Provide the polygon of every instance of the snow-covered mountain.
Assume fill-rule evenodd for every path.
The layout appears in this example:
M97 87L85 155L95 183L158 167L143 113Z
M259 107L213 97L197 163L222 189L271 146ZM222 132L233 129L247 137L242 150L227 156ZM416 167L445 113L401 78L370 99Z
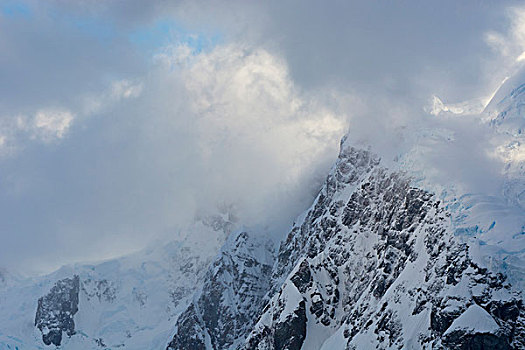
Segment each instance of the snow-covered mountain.
M525 152L522 148L525 140L525 99L525 74L519 73L503 85L482 114L472 120L486 128L494 149L493 155L502 165L500 194L467 193L452 177L448 184L433 183L418 163L424 155L416 145L392 161L385 161L370 147L354 144L350 137L343 138L339 156L311 207L299 216L280 242L272 242L262 233L247 229L233 231L233 221L227 214L201 219L189 230L184 240L99 264L64 267L51 275L28 280L0 271L0 347L25 349L55 347L67 349L287 349L520 349L525 348L525 306L522 292L525 285ZM448 130L440 130L437 139L448 143Z
M172 327L177 315L186 308L193 294L202 282L208 266L221 247L233 226L233 218L226 212L220 215L207 216L198 220L182 233L182 238L167 245L145 250L125 257L96 264L67 266L47 276L9 281L0 292L0 349L41 349L59 346L65 349L159 349L165 347L172 333Z
M409 349L450 347L455 348L486 348L503 349L518 348L525 344L524 309L520 294L508 284L504 275L492 272L475 261L470 255L469 246L458 239L446 205L429 192L412 187L406 175L383 168L379 159L369 151L348 146L344 143L337 163L312 207L295 225L281 245L269 281L262 278L254 289L268 287L255 325L243 334L221 347L210 347L207 338L220 337L221 329L198 322L199 327L178 327L169 349L243 348L248 349L346 349L390 348ZM200 291L199 300L206 300L207 296L221 296L208 305L201 303L200 309L212 308L222 310L214 324L231 323L231 308L235 308L234 314L243 315L247 310L238 310L238 300L224 293L222 287L230 279L209 283L218 276L209 273L206 284L217 287ZM239 275L238 284L252 286L243 276ZM184 314L195 314L191 305ZM193 342L180 343L182 338Z
M193 301L177 320L176 327L176 333L169 345L170 348L184 348L188 349L209 348L217 349L236 348L240 345L239 341L253 326L261 310L263 298L269 288L270 276L274 260L274 250L272 242L257 236L242 231L231 236L209 269L203 286L195 296Z
M217 282L218 274L208 274L207 286L216 286L198 292L201 310L211 307L222 311L212 325L198 321L175 329L175 335L167 349L373 349L420 349L424 348L479 349L520 349L525 347L525 308L523 304L524 239L525 213L522 202L525 179L520 151L513 151L523 144L521 126L525 124L525 115L521 110L525 102L523 85L512 86L514 79L507 82L502 88L479 121L491 129L494 139L501 143L497 152L511 152L513 156L504 159L502 195L490 197L474 193L462 193L451 178L449 189L434 183L430 186L413 161L411 151L399 158L398 164L388 167L368 148L356 147L348 140L343 140L339 157L312 207L302 215L280 245L269 282L262 277L255 289L268 288L254 326L248 321L245 333L231 332L236 339L218 345L208 340L220 337L223 331L219 326L231 323L231 314L244 315L249 310L238 309L239 301L224 293L223 284L233 284L229 279ZM240 275L237 284L253 285ZM199 315L191 305L184 314ZM205 305L206 295L215 297L213 303Z

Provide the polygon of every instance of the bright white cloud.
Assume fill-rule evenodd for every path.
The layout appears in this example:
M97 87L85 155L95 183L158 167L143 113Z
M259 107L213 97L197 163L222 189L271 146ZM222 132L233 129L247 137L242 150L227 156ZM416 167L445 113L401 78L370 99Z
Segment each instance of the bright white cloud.
M33 134L32 136L46 142L51 142L63 138L69 129L73 121L74 117L70 111L58 109L46 109L37 111L31 121L30 128Z
M301 93L294 85L290 78L285 63L277 57L262 49L251 50L235 45L218 47L210 53L199 55L191 65L183 71L183 80L190 97L191 110L196 114L201 146L204 153L212 157L219 152L233 152L237 149L250 149L254 151L254 156L263 156L274 161L277 169L282 173L277 175L294 181L318 161L337 149L338 141L345 131L346 123L345 116L337 114L319 98ZM260 171L264 171L263 167L254 170L254 177Z
M161 112L178 119L185 133L192 135L195 146L178 144L173 147L183 153L187 147L194 148L206 172L199 180L209 191L196 189L198 206L206 206L205 201L215 205L224 201L235 204L239 208L245 224L256 224L281 221L279 225L289 221L311 198L309 187L320 173L324 174L336 155L340 139L347 129L347 116L336 110L334 100L343 97L331 95L329 100L325 91L303 92L291 81L286 63L279 57L263 49L255 49L239 45L224 45L193 56L187 56L187 49L165 50L161 60L157 59L163 68L159 74L169 78L159 90L169 91L172 83L180 85L185 100L184 113L173 115L169 108ZM196 165L190 163L182 165L190 169ZM174 57L168 56L169 51Z
M66 136L75 118L74 114L69 110L61 108L46 108L38 110L31 115L21 115L3 117L0 124L0 155L7 156L15 154L18 150L23 149L29 142L37 142L50 143L58 141Z
M261 231L281 235L300 212L308 207L337 155L340 140L347 128L347 117L341 105L353 101L353 97L330 89L303 90L294 84L285 61L280 56L264 49L226 43L190 56L185 50L164 50L163 59L156 58L152 69L148 74L110 84L108 89L99 94L84 95L77 113L56 109L41 109L31 117L20 117L17 128L27 136L15 135L19 141L31 134L44 141L61 140L68 144L47 155L59 164L67 164L67 168L47 168L47 164L36 172L12 177L12 187L22 188L16 195L22 198L42 189L68 185L71 191L56 194L53 190L39 199L57 203L52 213L39 212L42 217L32 220L31 225L59 216L60 223L53 221L45 229L55 233L52 243L45 240L41 244L66 247L71 256L58 256L50 249L49 265L64 263L70 259L100 259L127 252L157 239L174 239L177 228L194 219L195 215L217 210L217 206L223 204L234 206L241 225L260 227ZM79 129L78 137L65 137L73 124ZM82 156L70 155L61 149L79 150ZM91 178L92 171L104 175ZM93 141L83 136L90 131ZM38 187L27 186L38 181ZM104 117L91 118L96 114Z
M197 2L170 3L152 0L146 7L143 1L105 2L99 6L59 2L33 6L31 19L0 21L0 45L7 54L0 58L3 79L0 108L0 155L31 144L52 143L61 147L39 147L2 159L2 210L7 231L18 233L2 241L0 264L27 265L29 260L50 265L84 259L111 257L150 243L160 232L171 238L176 226L201 208L215 207L217 203L235 203L245 224L276 223L281 228L310 203L319 178L324 178L334 158L349 115L350 137L371 145L388 161L416 145L426 162L418 162L446 183L452 177L478 181L477 189L489 188L495 167L486 156L487 146L478 144L487 134L469 115L477 104L455 102L489 94L525 50L522 11L512 10L510 32L505 31L499 14L506 2L476 6L451 0L419 6L408 3L342 2L328 4L317 2L234 2L230 4ZM165 19L172 20L183 29L221 37L218 41L198 49L174 41L153 57L129 43L129 34ZM104 24L90 32L71 23L71 17L85 18ZM432 93L444 99L433 105L437 119L420 111ZM495 26L500 29L485 36L496 52L491 54L479 40L485 31ZM164 45L163 38L152 37L152 45ZM485 83L494 76L494 86ZM463 117L449 118L453 112ZM60 84L49 84L60 77Z
M522 61L525 57L525 8L521 7L513 7L508 9L508 16L510 19L510 23L509 30L503 33L494 31L490 31L485 34L485 41L502 57L510 61L510 63Z

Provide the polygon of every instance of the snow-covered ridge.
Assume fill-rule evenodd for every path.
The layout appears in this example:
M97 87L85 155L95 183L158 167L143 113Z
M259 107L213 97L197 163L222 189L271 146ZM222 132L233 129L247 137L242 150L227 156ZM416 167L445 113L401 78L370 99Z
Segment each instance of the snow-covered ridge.
M413 349L451 346L461 341L446 333L453 321L471 305L481 305L499 327L492 335L500 348L520 347L522 334L515 339L505 329L514 331L523 325L521 296L506 283L502 275L492 274L471 260L468 247L454 237L454 231L447 208L426 191L411 187L409 177L380 167L369 152L343 145L338 164L303 223L292 231L281 246L273 278L278 285L258 323L247 339L245 349L278 349L283 339L277 330L288 324L286 339L295 339L298 345L290 345L290 349L402 348ZM461 344L480 341L477 330L462 335ZM295 266L290 272L286 262ZM501 310L511 315L502 317Z
M207 341L218 333L218 329L200 321L189 321L200 317L188 317L183 332L177 327L169 349L306 349L343 349L390 348L416 349L477 347L481 344L490 349L520 348L525 345L524 312L523 301L518 289L509 284L505 276L494 272L473 260L471 247L458 237L449 206L428 191L414 187L408 174L381 167L381 160L369 150L355 148L343 140L339 157L323 188L307 213L301 216L281 244L271 275L262 274L258 287L268 286L256 324L247 333L232 332L237 338L219 346ZM232 285L231 279L222 280L220 275L208 275L205 285L210 286L197 294L201 306L188 308L185 314L198 315L197 309L210 308L221 310L218 321L222 325L232 322L231 314L242 314L249 309L234 309L236 295L214 298L212 303L206 304L211 296L224 296L222 284ZM473 313L483 316L481 323L472 323L471 327L464 327L465 320L470 320Z
M405 152L399 155L393 165L389 164L391 170L406 173L411 179L411 185L434 194L445 206L451 217L454 234L459 241L468 244L472 260L484 267L505 274L510 282L520 290L525 290L525 104L525 66L523 66L510 78L505 80L482 112L468 115L452 116L453 112L441 108L432 118L440 120L433 125L440 126L433 129L415 130L411 146ZM477 149L480 153L471 155L477 160L468 163L469 153L455 159L455 152L461 153L463 146L473 150ZM479 182L490 187L486 189L479 185L469 187L469 181L473 183ZM462 173L469 174L461 179L455 178L451 174ZM428 160L431 153L434 162L441 162L437 166ZM462 124L453 123L459 119L463 120ZM458 159L468 161L464 165ZM451 158L451 165L446 163ZM460 130L454 129L459 126Z
M242 231L231 235L218 256L211 265L206 275L206 280L203 286L194 297L192 302L179 318L175 326L175 335L168 345L168 349L218 349L235 348L239 346L243 335L250 331L263 305L261 300L269 288L269 279L274 259L274 250L272 242L259 236Z
M182 240L149 249L124 257L97 264L80 264L64 267L49 275L31 279L22 279L10 282L0 294L0 348L39 349L59 344L66 349L103 349L107 348L144 349L164 348L171 335L172 323L191 300L192 295L202 282L207 268L233 227L232 217L226 213L219 215L202 217L185 230Z

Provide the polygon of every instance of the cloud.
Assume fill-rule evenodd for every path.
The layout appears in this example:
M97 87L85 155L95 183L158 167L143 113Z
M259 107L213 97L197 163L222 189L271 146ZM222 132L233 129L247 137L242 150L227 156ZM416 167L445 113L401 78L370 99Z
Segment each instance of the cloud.
M71 112L63 110L38 110L36 113L31 122L30 129L32 129L33 135L32 137L40 139L45 142L51 142L57 139L62 139L68 130L74 118Z
M21 241L38 239L38 251L26 252L25 262L16 262L27 269L36 260L45 269L73 260L98 259L125 253L159 238L163 240L177 238L177 230L199 214L214 212L220 204L233 205L241 223L269 234L282 235L298 213L307 207L336 156L340 139L346 131L348 117L339 104L351 102L352 96L326 89L304 91L291 80L286 62L276 54L265 49L236 44L225 44L191 55L182 46L179 50L162 49L162 60L157 54L151 71L146 76L112 82L102 93L91 93L81 96L77 117L62 110L45 109L36 113L34 117L21 119L20 129L46 142L61 140L60 148L49 152L31 165L31 172L21 171L32 157L31 151L24 152L3 165L9 179L9 187L19 189L9 195L16 204L8 210L18 217L27 215L20 212L38 194L35 207L54 202L50 209L42 210L25 224L20 239L10 243L11 251L21 251ZM73 137L64 137L74 121L76 130ZM7 247L3 253L4 265L11 260ZM37 228L41 234L36 236L30 232ZM16 223L8 229L21 228ZM67 253L57 256L57 249ZM9 200L5 194L0 202Z
M241 201L240 210L247 213L246 224L254 221L259 224L282 220L289 221L289 214L279 218L281 212L289 210L297 211L307 203L297 203L305 189L297 184L307 184L318 175L319 167L325 172L336 153L339 140L346 130L346 116L331 109L329 103L323 99L322 92L305 94L291 82L286 64L278 57L262 49L251 50L237 45L218 46L210 53L197 56L190 66L182 72L182 80L189 97L190 109L194 115L200 156L214 177L212 186L223 189L217 199L222 198L236 203ZM280 193L284 188L288 193Z
M488 135L473 115L479 96L488 96L507 74L509 67L523 51L519 10L510 23L505 1L478 6L468 2L444 1L422 5L357 1L326 4L312 1L226 2L189 2L141 1L73 2L55 1L45 2L26 1L28 16L0 16L0 76L0 153L12 155L0 158L0 231L5 232L0 250L0 265L27 270L48 270L66 262L106 258L138 249L159 238L165 240L177 237L178 229L200 212L213 211L219 203L234 204L242 223L281 235L297 214L307 207L337 154L340 137L349 129L351 140L375 147L388 164L402 153L418 152L437 180L445 182L450 173L483 189L498 168L478 141ZM433 95L440 97L433 106L434 117L422 110ZM479 174L466 173L463 165L482 170ZM451 159L438 158L443 150Z
M31 115L20 115L4 117L0 127L0 155L4 156L13 156L18 150L22 149L30 142L35 142L47 144L56 142L65 137L71 126L75 117L71 111L61 108L46 108L37 110Z
M121 80L113 83L111 88L112 92L112 98L115 100L134 98L138 97L141 93L142 89L142 84L135 84L127 80Z
M129 99L133 99L139 97L142 91L142 83L128 80L115 80L101 93L89 93L85 94L79 98L82 102L77 106L78 110L76 113L64 107L51 107L41 108L28 115L22 114L0 117L1 124L0 129L0 156L13 156L19 154L18 152L33 142L48 144L57 143L67 135L74 123L78 117L85 119L109 110L117 104Z
M492 31L488 31L485 35L485 40L499 55L508 59L511 61L522 61L525 57L525 8L521 7L510 7L507 11L507 15L510 20L510 25L508 30L504 32Z
M295 215L307 206L313 195L311 188L326 172L337 153L339 140L346 130L348 116L336 108L336 101L342 99L342 95L329 95L323 90L304 92L290 80L287 64L280 57L264 49L235 44L217 46L211 50L188 56L188 51L183 47L163 51L161 59L157 56L157 68L143 88L148 91L140 103L145 109L156 105L154 113L148 116L148 127L142 130L142 135L148 144L155 143L155 157L167 157L161 164L171 169L165 171L177 174L179 192L189 193L199 210L213 210L218 203L225 202L235 205L244 225L268 225L271 232L283 231ZM165 148L178 152L176 158L183 158L186 163L170 162Z
M116 80L112 82L101 92L91 92L85 93L80 97L81 105L79 109L85 118L94 115L102 113L119 103L123 102L124 100L137 98L141 95L143 87L142 83L138 81L134 81L126 79Z
M424 107L425 112L435 116L439 115L443 113L447 113L455 115L474 115L482 113L492 98L493 94L487 97L481 97L457 103L447 104L443 103L439 97L434 95L428 105Z

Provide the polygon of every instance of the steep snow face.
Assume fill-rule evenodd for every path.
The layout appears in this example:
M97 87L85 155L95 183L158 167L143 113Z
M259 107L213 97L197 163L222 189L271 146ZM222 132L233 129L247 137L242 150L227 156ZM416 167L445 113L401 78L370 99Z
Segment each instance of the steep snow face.
M272 242L258 235L254 235L243 231L236 234L232 234L210 267L206 275L206 280L202 288L194 297L193 301L178 319L175 328L175 333L167 349L179 350L188 349L222 349L237 348L244 335L249 332L261 310L263 297L269 288L270 274L274 259L274 250Z
M445 333L444 335L448 335L459 330L466 330L470 332L489 333L493 333L498 331L499 325L495 321L493 317L485 310L481 307L475 304L473 304L463 313L456 319L452 323Z
M516 75L506 81L500 88L484 112L484 117L488 123L492 126L497 135L494 141L496 148L495 155L501 158L505 164L504 174L507 176L508 180L513 182L511 186L521 182L521 185L515 190L507 188L506 198L525 209L524 195L525 187L523 184L525 177L525 145L525 65Z
M487 266L506 274L511 282L521 290L525 290L525 82L525 65L500 87L481 116L493 131L491 142L494 148L493 156L501 161L502 165L501 174L503 180L501 195L488 198L477 196L473 194L465 194L455 203L456 225L458 234L464 236L480 258Z
M521 64L511 76L505 80L497 90L487 105L484 111L487 115L486 117L490 120L497 118L500 120L495 124L501 124L505 118L508 120L513 119L517 115L505 117L507 114L499 115L506 110L519 99L518 95L523 91L523 85L525 81L525 64Z
M427 191L412 187L409 178L404 174L381 168L379 159L369 152L343 144L341 153L336 165L313 206L282 243L274 269L267 304L244 345L245 349L334 349L395 348L412 349L448 347L462 348L479 344L493 344L492 348L519 348L525 346L524 319L525 315L521 297L506 281L504 275L492 273L472 260L469 246L458 241L447 207ZM458 327L472 316L472 310L483 310L484 326L467 328Z
M495 216L493 223L486 232L487 239L482 238L481 244L489 247L481 247L482 254L491 258L490 263L495 264L503 272L509 275L512 282L522 290L525 290L525 82L525 66L502 86L485 112L490 124L494 129L496 133L494 144L496 144L495 156L499 157L505 164L503 171L504 181L502 197L493 213L489 213L486 217Z
M504 274L517 289L525 290L525 111L525 66L501 86L483 112L476 115L456 115L445 110L436 113L433 118L436 127L415 131L406 149L393 164L388 164L389 170L406 172L411 179L411 185L434 194L436 199L441 201L451 217L452 229L457 240L469 246L471 258L479 265ZM461 174L462 178L458 178L451 174ZM472 155L463 149L472 150Z
M174 320L184 310L201 283L210 263L217 253L233 226L232 219L227 213L200 219L185 231L185 238L167 245L145 250L136 254L94 265L78 265L65 267L50 275L28 280L12 281L0 294L0 348L38 349L43 348L48 344L60 345L67 349L95 349L112 348L139 349L158 349L166 347Z

